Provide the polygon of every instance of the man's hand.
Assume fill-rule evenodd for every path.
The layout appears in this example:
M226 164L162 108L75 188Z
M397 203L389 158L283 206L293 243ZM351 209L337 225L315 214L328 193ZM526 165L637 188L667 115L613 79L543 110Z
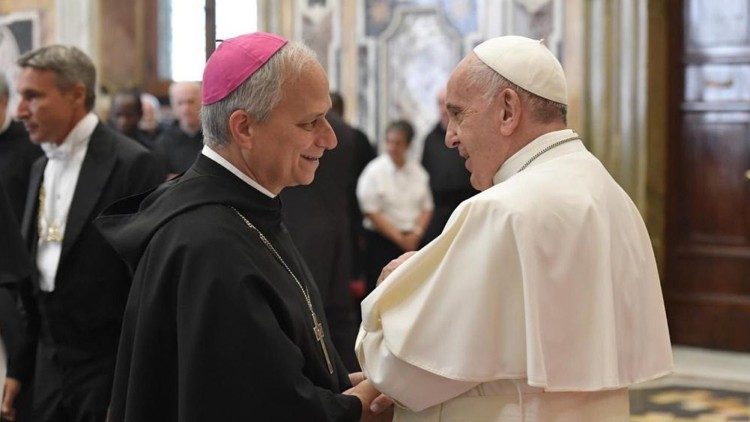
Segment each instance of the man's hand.
M12 421L16 421L16 411L14 404L16 398L21 388L21 383L17 379L11 378L7 378L4 387L4 392L2 400L2 404L0 407L0 416L3 420Z
M378 279L376 284L378 285L409 258L416 252L412 251L413 252L408 252L391 261L391 262L384 267Z
M361 421L390 421L392 418L392 400L375 389L371 382L365 379L363 372L349 374L350 380L354 386L342 394L352 395L358 397L362 404L362 410Z
M362 372L354 372L356 373L351 373L348 375L350 382L352 386L356 386L367 378L364 373Z

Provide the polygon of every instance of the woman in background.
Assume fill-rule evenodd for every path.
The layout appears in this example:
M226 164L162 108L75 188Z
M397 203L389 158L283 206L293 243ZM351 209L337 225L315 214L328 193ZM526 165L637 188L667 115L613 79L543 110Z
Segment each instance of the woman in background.
M413 126L405 120L398 120L389 124L386 131L386 152L369 163L363 171L358 181L356 193L364 217L363 224L366 230L365 274L369 292L373 290L382 268L389 262L405 252L416 250L421 241L431 217L434 206L429 186L429 177L426 171L418 162L408 159L407 153L414 134Z

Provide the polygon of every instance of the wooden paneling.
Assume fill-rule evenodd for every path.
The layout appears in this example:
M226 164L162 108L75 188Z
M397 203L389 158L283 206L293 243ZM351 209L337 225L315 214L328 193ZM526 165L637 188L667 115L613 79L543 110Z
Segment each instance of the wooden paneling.
M675 1L684 12L672 42L678 54L673 56L674 72L671 106L674 118L669 163L667 277L664 289L671 334L675 343L750 352L750 207L750 69L750 0L687 0Z
M100 5L101 26L100 31L100 84L111 92L120 88L137 87L159 96L166 96L169 82L158 78L158 0L135 0L126 2L115 0L101 0Z

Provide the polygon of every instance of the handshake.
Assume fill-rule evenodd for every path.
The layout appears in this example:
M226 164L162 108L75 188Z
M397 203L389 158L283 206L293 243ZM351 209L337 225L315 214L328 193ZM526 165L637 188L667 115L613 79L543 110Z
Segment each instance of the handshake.
M391 421L393 417L393 401L388 397L380 393L365 376L363 372L359 372L349 374L349 378L353 387L344 392L343 394L357 396L362 403L362 412L361 421Z

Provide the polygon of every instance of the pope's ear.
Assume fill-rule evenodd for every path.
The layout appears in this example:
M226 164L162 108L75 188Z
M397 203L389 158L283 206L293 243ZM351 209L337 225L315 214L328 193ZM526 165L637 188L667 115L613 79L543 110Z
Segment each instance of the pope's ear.
M236 110L230 114L228 121L229 134L233 142L245 148L251 149L254 137L254 120L245 110Z
M500 131L505 136L510 136L516 129L520 123L521 109L521 100L519 94L515 91L507 87L498 94L498 104L502 111L502 116L500 119Z

